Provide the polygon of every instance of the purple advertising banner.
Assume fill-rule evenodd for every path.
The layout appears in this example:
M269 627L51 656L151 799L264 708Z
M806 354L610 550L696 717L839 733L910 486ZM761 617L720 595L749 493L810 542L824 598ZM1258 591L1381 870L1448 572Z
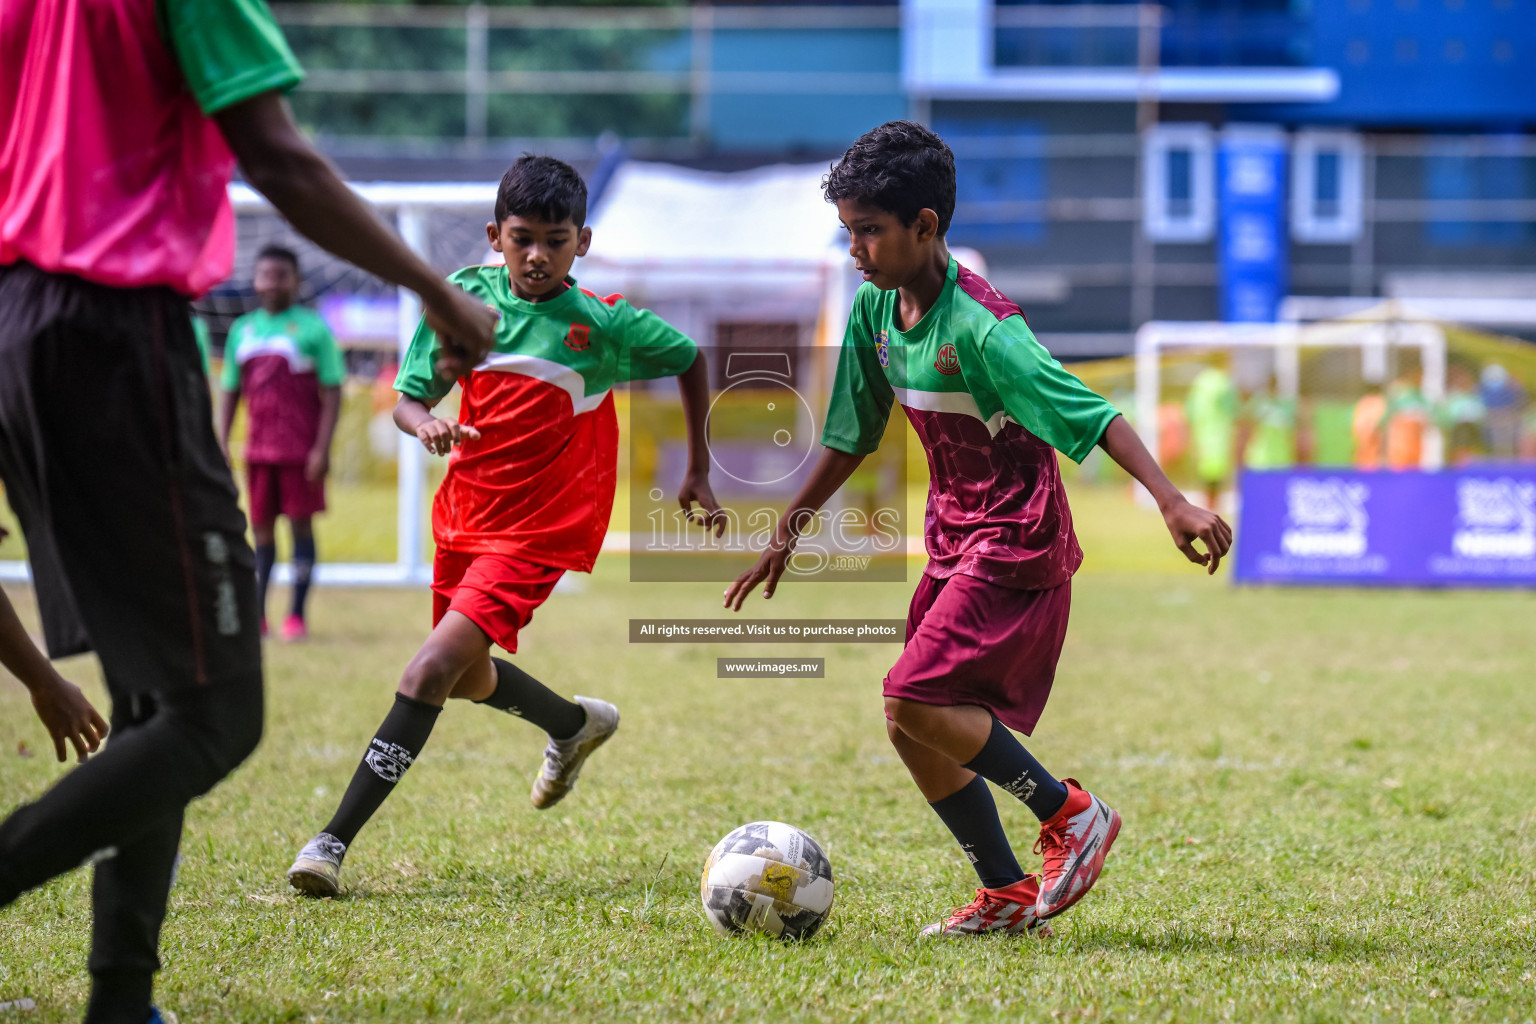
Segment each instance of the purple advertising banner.
M1370 472L1319 470L1245 471L1240 481L1241 509L1236 544L1235 580L1246 583L1319 584L1402 586L1536 586L1536 465L1485 465L1438 472Z

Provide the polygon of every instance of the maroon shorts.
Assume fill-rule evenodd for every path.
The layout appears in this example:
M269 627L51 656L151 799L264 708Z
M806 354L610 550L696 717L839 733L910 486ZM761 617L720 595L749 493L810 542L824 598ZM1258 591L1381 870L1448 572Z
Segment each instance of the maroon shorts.
M291 520L308 518L326 509L324 479L313 482L307 479L304 464L288 464L248 463L247 467L249 515L253 526L264 527L272 525L280 513Z
M433 623L434 627L450 609L470 619L498 645L511 653L516 653L518 632L531 620L534 610L547 599L565 570L533 563L508 555L459 553L439 549L435 557L432 588L434 596Z
M1008 727L1028 735L1037 723L1050 692L1069 619L1070 581L1050 590L1012 589L962 574L939 580L924 573L910 604L904 649L884 681L884 695L934 705L977 705L987 709Z

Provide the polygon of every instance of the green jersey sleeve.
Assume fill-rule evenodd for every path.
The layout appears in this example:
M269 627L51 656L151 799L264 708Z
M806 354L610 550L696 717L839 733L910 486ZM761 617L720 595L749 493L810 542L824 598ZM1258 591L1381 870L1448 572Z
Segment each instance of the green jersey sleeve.
M435 365L439 350L438 339L423 317L419 324L400 366L393 388L403 395L420 400L430 408L442 400L451 390L455 382L443 380L436 372Z
M191 320L195 340L201 359L204 372L206 377L209 368L211 339L209 329L206 323L200 316L193 314Z
M212 115L232 105L274 90L289 91L303 79L303 72L264 0L158 0L157 9L162 33L177 60L190 89L204 113Z
M984 368L1008 416L1027 430L1079 463L1091 452L1119 411L1065 369L1038 341L1021 316L1011 316L997 322L982 338L980 348Z
M323 387L338 387L345 381L345 359L332 333L323 318L317 314L313 317L312 326L314 351L312 356L316 369L319 384Z
M894 400L894 392L879 363L868 321L857 296L849 318L828 405L826 423L820 440L823 446L854 455L867 455L877 450L885 432Z
M238 356L238 341L247 318L243 316L233 321L226 336L220 384L223 390L230 392L238 391L241 383L241 371Z
M611 328L620 343L620 356L617 378L619 382L651 379L682 374L694 364L698 351L694 341L650 310L637 309L621 298L613 302L614 317Z

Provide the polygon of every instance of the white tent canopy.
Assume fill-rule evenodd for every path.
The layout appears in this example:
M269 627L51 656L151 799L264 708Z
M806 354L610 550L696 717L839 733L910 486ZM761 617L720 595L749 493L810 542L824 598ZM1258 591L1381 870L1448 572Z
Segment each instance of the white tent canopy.
M617 292L660 313L688 333L707 342L715 319L816 322L830 280L848 264L834 207L823 200L820 182L827 169L822 165L779 165L734 173L704 172L670 165L630 162L619 167L592 219L592 253L579 261L574 271L582 285L600 293Z

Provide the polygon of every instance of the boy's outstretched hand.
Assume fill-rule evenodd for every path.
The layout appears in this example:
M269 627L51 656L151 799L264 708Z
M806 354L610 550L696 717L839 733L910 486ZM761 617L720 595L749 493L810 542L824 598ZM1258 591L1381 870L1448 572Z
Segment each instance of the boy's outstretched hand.
M1222 559L1230 550L1233 536L1231 527L1216 513L1197 507L1180 495L1162 508L1164 519L1176 546L1183 552L1190 562L1207 566L1208 575L1215 573ZM1206 549L1202 552L1193 545L1198 538Z
M764 600L773 597L777 583L784 572L789 558L792 553L792 545L784 542L776 535L754 566L739 576L725 591L723 606L739 612L745 599L760 582L764 583Z
M452 420L433 417L417 426L415 430L416 435L428 452L439 455L447 454L452 448L461 444L466 440L479 440L482 434L475 428Z
M706 474L691 472L685 476L678 495L679 504L686 514L689 522L703 525L707 532L713 527L715 537L721 536L727 524L727 517L713 494ZM695 501L700 508L696 511L692 506Z
M74 747L78 761L84 762L90 753L95 752L108 734L108 725L77 686L56 675L51 682L39 686L31 691L31 698L36 712L53 740L57 761L66 761L66 741Z

